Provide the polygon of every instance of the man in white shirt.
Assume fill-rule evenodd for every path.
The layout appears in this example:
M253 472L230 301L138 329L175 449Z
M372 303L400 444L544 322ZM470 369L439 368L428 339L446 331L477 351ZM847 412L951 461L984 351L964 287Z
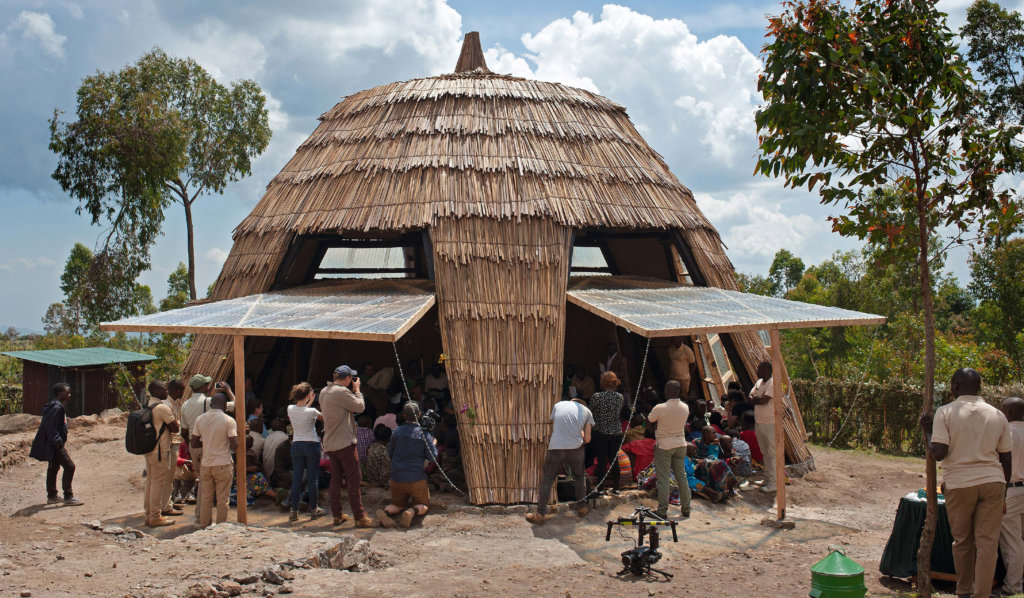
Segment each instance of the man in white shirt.
M1002 592L1007 595L1020 594L1024 589L1022 581L1024 577L1024 399L1011 397L1004 400L1001 405L1001 410L1007 418L1012 440L1012 461L1011 474L1005 500L1006 510L1002 520L999 544L1006 570Z
M280 418L276 418L271 421L270 428L271 430L264 442L262 454L262 459L263 471L269 481L276 467L275 454L279 446L284 442L288 440L287 427L287 422Z
M669 380L665 387L666 401L654 407L648 417L648 421L656 425L654 460L656 474L659 505L656 514L663 519L667 518L670 492L670 474L674 474L680 494L681 516L687 519L690 515L690 504L691 496L685 468L686 447L685 428L689 415L689 408L679 397L681 386L677 380Z
M237 422L224 412L227 402L227 395L217 392L211 399L211 408L195 420L191 433L190 447L203 449L204 461L200 474L200 483L203 490L200 505L200 525L207 528L212 522L212 511L215 498L217 507L217 523L226 522L232 477L233 462L231 456L238 446ZM244 495L240 497L244 501Z
M585 449L583 445L591 441L591 430L595 423L592 413L583 403L565 397L554 406L551 415L553 426L552 434L545 459L541 483L538 491L537 512L528 514L525 519L535 524L544 524L555 477L564 467L568 467L574 478L576 506L578 516L583 517L589 512L588 506L579 503L586 497Z
M942 463L945 504L953 539L953 556L957 579L956 592L958 596L989 597L994 576L1007 480L1011 479L1013 441L1006 416L977 396L981 386L981 377L974 369L962 368L953 375L950 390L956 400L938 408L935 414L922 414L921 423L925 438L936 460Z
M750 393L750 400L754 404L755 432L759 447L763 456L765 479L760 491L773 494L776 490L776 479L775 411L773 400L773 385L772 366L771 362L765 361L758 365L757 372L759 378Z

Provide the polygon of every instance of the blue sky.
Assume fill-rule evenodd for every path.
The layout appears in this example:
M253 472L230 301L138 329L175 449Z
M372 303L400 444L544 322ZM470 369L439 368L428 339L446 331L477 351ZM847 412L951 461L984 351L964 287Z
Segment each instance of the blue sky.
M732 260L741 271L764 272L777 248L786 247L813 264L855 244L832 235L825 218L830 213L809 193L784 190L778 181L752 177L755 152L753 112L758 102L755 86L765 15L779 12L779 3L758 1L712 2L684 0L619 3L524 0L519 2L416 0L313 0L296 4L262 0L229 2L130 0L6 0L0 7L0 79L6 92L0 98L0 209L4 233L0 237L0 324L39 330L47 305L60 300L59 277L73 243L95 244L102 230L75 213L76 204L50 178L56 159L48 150L47 120L55 109L73 111L75 90L83 77L95 72L120 68L156 45L175 55L194 57L220 81L254 78L268 94L274 136L268 151L254 163L253 176L229 187L223 196L205 196L196 205L198 287L204 289L215 279L231 245L231 231L261 197L264 187L316 125L316 118L345 95L380 84L452 71L464 32L479 30L491 70L587 87L624 105L641 132L697 197L698 203L722 234ZM141 277L162 298L168 273L186 258L183 214L171 208L155 251L153 269ZM963 22L967 0L941 2L955 28ZM965 255L956 253L948 260L951 271L963 276ZM1004 4L1019 11L1021 0Z

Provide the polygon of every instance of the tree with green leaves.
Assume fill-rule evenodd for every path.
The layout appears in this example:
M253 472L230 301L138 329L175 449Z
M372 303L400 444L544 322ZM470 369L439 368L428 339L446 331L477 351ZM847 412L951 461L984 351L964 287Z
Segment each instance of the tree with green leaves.
M155 311L152 294L148 286L137 283L130 269L126 270L109 261L108 256L95 254L83 244L77 242L71 251L60 280L65 301L50 306L43 320L46 331L50 334L83 335L95 332L101 322Z
M989 122L1006 121L1019 124L1024 118L1024 19L1019 12L1006 10L996 2L988 0L976 0L967 10L967 22L960 32L968 45L967 57L971 63L975 64L985 92L986 101L985 106Z
M50 148L59 158L52 177L79 202L78 212L88 214L94 224L104 223L110 228L99 255L118 261L135 276L150 266L149 250L161 231L165 210L175 202L184 208L187 234L189 298L196 299L193 205L204 193L222 193L228 184L251 174L251 161L266 149L271 135L264 93L253 80L243 80L226 86L218 82L194 60L171 57L157 47L120 71L99 72L84 79L77 93L76 120L63 122L57 110L50 122Z
M776 252L769 270L768 278L772 285L772 294L777 297L782 297L799 283L805 271L805 266L803 261L784 248Z
M974 325L978 338L991 342L1009 355L1019 371L1024 372L1024 280L1021 276L1021 268L1024 263L1024 238L1013 238L998 246L988 246L975 253L971 259L971 291L980 302L975 314Z
M963 242L966 236L984 233L991 225L1017 213L1009 191L995 192L996 180L1016 150L1013 139L1019 127L987 126L980 115L981 97L965 62L959 57L956 39L932 0L857 1L851 6L832 0L798 0L788 4L781 15L769 18L768 41L763 50L765 68L757 83L765 103L756 115L761 154L754 172L784 179L787 187L817 188L822 202L843 210L832 219L834 232L904 249L919 262L919 284L925 341L923 415L932 413L935 376L935 319L932 286L931 237L941 236L949 243ZM919 552L920 589L926 597L932 592L929 563L937 513L935 461L929 449L925 459L929 495L926 521ZM880 210L873 192L888 186L894 191Z

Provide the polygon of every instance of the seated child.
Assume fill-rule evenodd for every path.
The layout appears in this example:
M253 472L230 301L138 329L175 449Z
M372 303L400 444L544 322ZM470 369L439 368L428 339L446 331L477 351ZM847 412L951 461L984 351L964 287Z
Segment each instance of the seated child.
M631 480L633 479L633 470L631 465L631 461L625 451L620 449L617 454L617 464L619 468L619 487L624 488L632 486Z
M693 496L701 496L715 503L720 502L723 498L722 494L706 486L705 483L696 477L696 471L697 449L694 444L687 445L687 454L684 461L684 465L686 472L688 485Z
M254 448L254 440L252 436L247 435L246 440L246 486L247 490L248 504L252 504L259 496L267 496L272 499L276 499L276 493L271 487L258 461L257 454Z
M630 422L630 426L626 431L624 435L623 444L627 444L635 440L641 440L644 436L644 416L640 414L635 414Z
M195 504L196 500L193 491L195 488L197 477L191 459L190 453L188 447L188 443L182 442L179 447L174 477L172 484L172 501L176 503L182 503Z
M384 423L375 425L374 432L375 442L367 450L367 482L385 488L389 488L390 476L390 458L388 452L388 444L392 435L392 429Z
M366 458L366 451L374 440L373 432L371 427L372 421L369 416L364 413L357 418L357 422L358 426L356 430L356 450L360 464L364 462Z
M735 474L740 477L751 477L754 473L751 463L750 447L746 442L739 438L733 438L727 435L723 435L719 440L724 455L728 464Z
M696 476L703 481L714 491L731 495L737 483L735 476L722 456L722 451L717 434L711 426L707 425L702 428L702 437L693 443L697 451Z
M636 440L622 446L622 450L630 457L634 479L637 479L638 473L644 470L653 462L655 445L655 432L653 427L647 427L644 432L644 438Z

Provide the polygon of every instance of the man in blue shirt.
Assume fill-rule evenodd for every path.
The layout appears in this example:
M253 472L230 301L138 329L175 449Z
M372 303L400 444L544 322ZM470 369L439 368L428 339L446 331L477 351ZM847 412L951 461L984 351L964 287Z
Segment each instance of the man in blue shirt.
M591 441L591 430L595 422L592 414L588 408L580 402L568 399L567 395L563 395L563 399L554 406L551 415L553 430L545 460L542 479L538 493L537 512L528 514L527 520L535 524L543 524L545 520L552 487L556 476L564 467L568 467L574 478L577 513L581 518L589 512L587 505L578 503L586 496L586 475L584 467L584 444Z
M405 528L409 528L414 517L426 515L430 499L427 478L424 468L426 462L436 462L437 454L434 439L419 426L420 408L415 402L409 401L403 408L403 423L394 432L389 443L388 452L391 459L390 472L391 503L384 508L377 511L376 515L384 527L391 528L400 525ZM397 523L393 517L400 514ZM413 507L407 508L411 501Z

